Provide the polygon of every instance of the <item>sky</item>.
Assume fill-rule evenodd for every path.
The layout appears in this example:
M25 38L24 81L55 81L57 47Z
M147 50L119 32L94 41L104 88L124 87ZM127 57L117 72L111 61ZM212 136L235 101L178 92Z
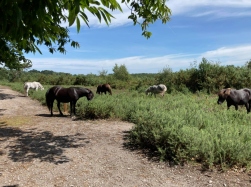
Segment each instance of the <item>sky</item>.
M174 72L191 68L200 63L203 57L213 63L219 63L223 66L227 65L242 66L251 59L251 0L170 0L165 3L171 10L172 13L170 21L165 24L158 21L150 25L148 29L152 34L151 38L147 39L141 35L142 31L140 25L134 26L131 20L127 19L130 13L125 5L121 5L123 9L123 13L117 11L112 13L115 18L108 27L104 22L100 22L94 17L88 14L89 20L89 29L83 22L79 33L77 33L76 24L69 28L71 39L79 42L80 48L74 48L67 46L67 50L66 54L57 53L51 54L45 46L39 46L43 54L27 54L26 57L32 61L33 65L29 70L34 69L41 71L44 70L49 70L74 74L95 74L99 75L102 72L113 73L113 68L115 64L119 65L125 65L130 74L139 73L160 73L164 68L169 68Z

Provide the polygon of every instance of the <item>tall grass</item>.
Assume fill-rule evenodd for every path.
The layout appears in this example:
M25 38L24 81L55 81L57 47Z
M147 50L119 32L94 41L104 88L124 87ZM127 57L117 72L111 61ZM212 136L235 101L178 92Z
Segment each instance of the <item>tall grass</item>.
M234 111L234 107L227 111L226 102L222 105L217 105L217 99L216 95L194 94L167 94L163 97L151 97L135 91L125 91L119 92L113 91L114 95L95 95L93 100L87 101L85 97L80 99L77 103L77 113L80 117L90 119L118 119L131 122L135 124L133 128L130 132L130 144L140 147L149 149L159 155L160 160L172 160L177 163L186 162L199 162L208 168L215 166L219 166L223 169L236 166L241 167L246 167L249 171L251 164L251 114L247 114L245 107L241 107L238 111ZM44 96L47 89L43 91L35 92L30 94L34 99L38 99L45 104ZM17 89L13 83L12 88Z
M119 119L135 123L134 127L130 133L130 143L141 147L150 149L158 154L161 160L172 160L178 163L185 162L196 161L202 163L205 167L209 168L216 165L225 168L236 166L249 168L251 163L251 118L250 114L246 114L246 110L243 106L238 111L234 111L234 107L229 110L226 109L226 104L220 105L216 104L217 96L199 95L185 95L181 94L171 95L167 95L163 98L159 97L147 97L141 94L129 93L122 93L114 96L97 96L90 102L83 100L77 105L80 116L84 118L98 119L103 118L110 118Z

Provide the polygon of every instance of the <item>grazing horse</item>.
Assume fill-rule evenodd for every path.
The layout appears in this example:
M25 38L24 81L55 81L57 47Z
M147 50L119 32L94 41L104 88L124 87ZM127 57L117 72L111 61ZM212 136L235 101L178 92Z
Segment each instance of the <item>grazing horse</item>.
M46 93L46 100L47 106L50 112L51 112L51 116L53 116L53 103L56 98L57 102L57 106L60 113L63 117L63 113L61 111L60 106L60 102L65 103L71 102L70 103L70 115L75 114L73 115L77 114L75 112L76 101L77 103L78 99L84 96L88 99L86 100L92 100L94 96L93 92L89 89L88 88L74 87L64 88L60 86L54 86L50 88L49 88Z
M220 104L222 104L226 99L227 105L227 109L228 109L233 105L235 106L235 110L238 110L238 105L245 105L248 114L250 112L251 104L251 89L245 88L238 90L233 89L229 88L226 89L222 89L222 90L218 92L218 98L217 103Z
M29 89L35 89L37 91L39 89L44 90L44 87L38 82L25 82L23 88L24 86L24 90L26 94L27 97L28 95Z
M104 91L105 95L107 91L110 95L112 95L111 86L108 84L101 84L103 85L99 85L98 84L96 93L98 94L102 94Z
M160 94L161 96L165 96L164 95L167 90L166 86L163 84L158 84L160 85L155 85L151 86L147 89L146 90L145 92L147 96L150 92L151 95L154 94L156 98L156 94Z

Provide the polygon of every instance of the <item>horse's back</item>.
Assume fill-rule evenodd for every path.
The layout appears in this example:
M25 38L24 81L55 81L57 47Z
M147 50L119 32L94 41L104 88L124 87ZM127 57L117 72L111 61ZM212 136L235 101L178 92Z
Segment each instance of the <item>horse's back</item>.
M104 89L110 93L111 94L112 94L111 89L111 88L110 84L107 83L102 85L103 89Z
M103 92L105 92L106 94L107 90L110 94L112 94L111 87L108 83L104 83L106 84L101 84L97 86L97 88L96 93L101 94Z
M166 86L164 84L161 84L157 85L153 85L149 87L146 91L146 93L149 93L150 92L154 94L160 94L158 93L165 94L163 93L167 91L167 90Z
M159 93L159 89L157 85L154 85L150 87L150 91L153 93Z
M111 88L111 86L107 83L105 84L103 84L102 87L109 88Z
M35 82L26 82L24 83L24 87L28 87L33 88L39 87L43 88L43 87L40 82L33 81Z
M46 91L46 97L48 97L55 96L58 90L59 90L63 87L59 86L54 86L50 88Z
M53 86L49 91L50 96L57 100L58 102L62 102L66 103L67 102L71 102L72 100L76 100L80 97L78 97L79 87L72 87L66 88L59 86Z

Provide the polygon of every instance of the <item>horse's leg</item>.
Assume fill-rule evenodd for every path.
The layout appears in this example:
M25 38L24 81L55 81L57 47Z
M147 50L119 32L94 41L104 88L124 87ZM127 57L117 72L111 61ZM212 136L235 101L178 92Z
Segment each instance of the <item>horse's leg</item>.
M248 114L250 112L249 103L246 103L245 106Z
M72 101L72 110L74 115L76 115L76 101Z
M60 108L60 102L58 100L57 105L58 109L60 113L60 115L64 116L63 115L63 114Z
M70 116L72 116L73 110L73 101L71 101L70 104Z
M71 101L70 104L70 110L71 108L70 115L73 116L71 115L76 115L75 107L76 105L76 101Z
M29 87L28 89L27 87L26 92L26 96L28 96Z
M74 101L74 107L73 105L74 109L74 115L76 115L76 102L78 101Z
M238 110L238 106L239 105L235 104L235 110Z

